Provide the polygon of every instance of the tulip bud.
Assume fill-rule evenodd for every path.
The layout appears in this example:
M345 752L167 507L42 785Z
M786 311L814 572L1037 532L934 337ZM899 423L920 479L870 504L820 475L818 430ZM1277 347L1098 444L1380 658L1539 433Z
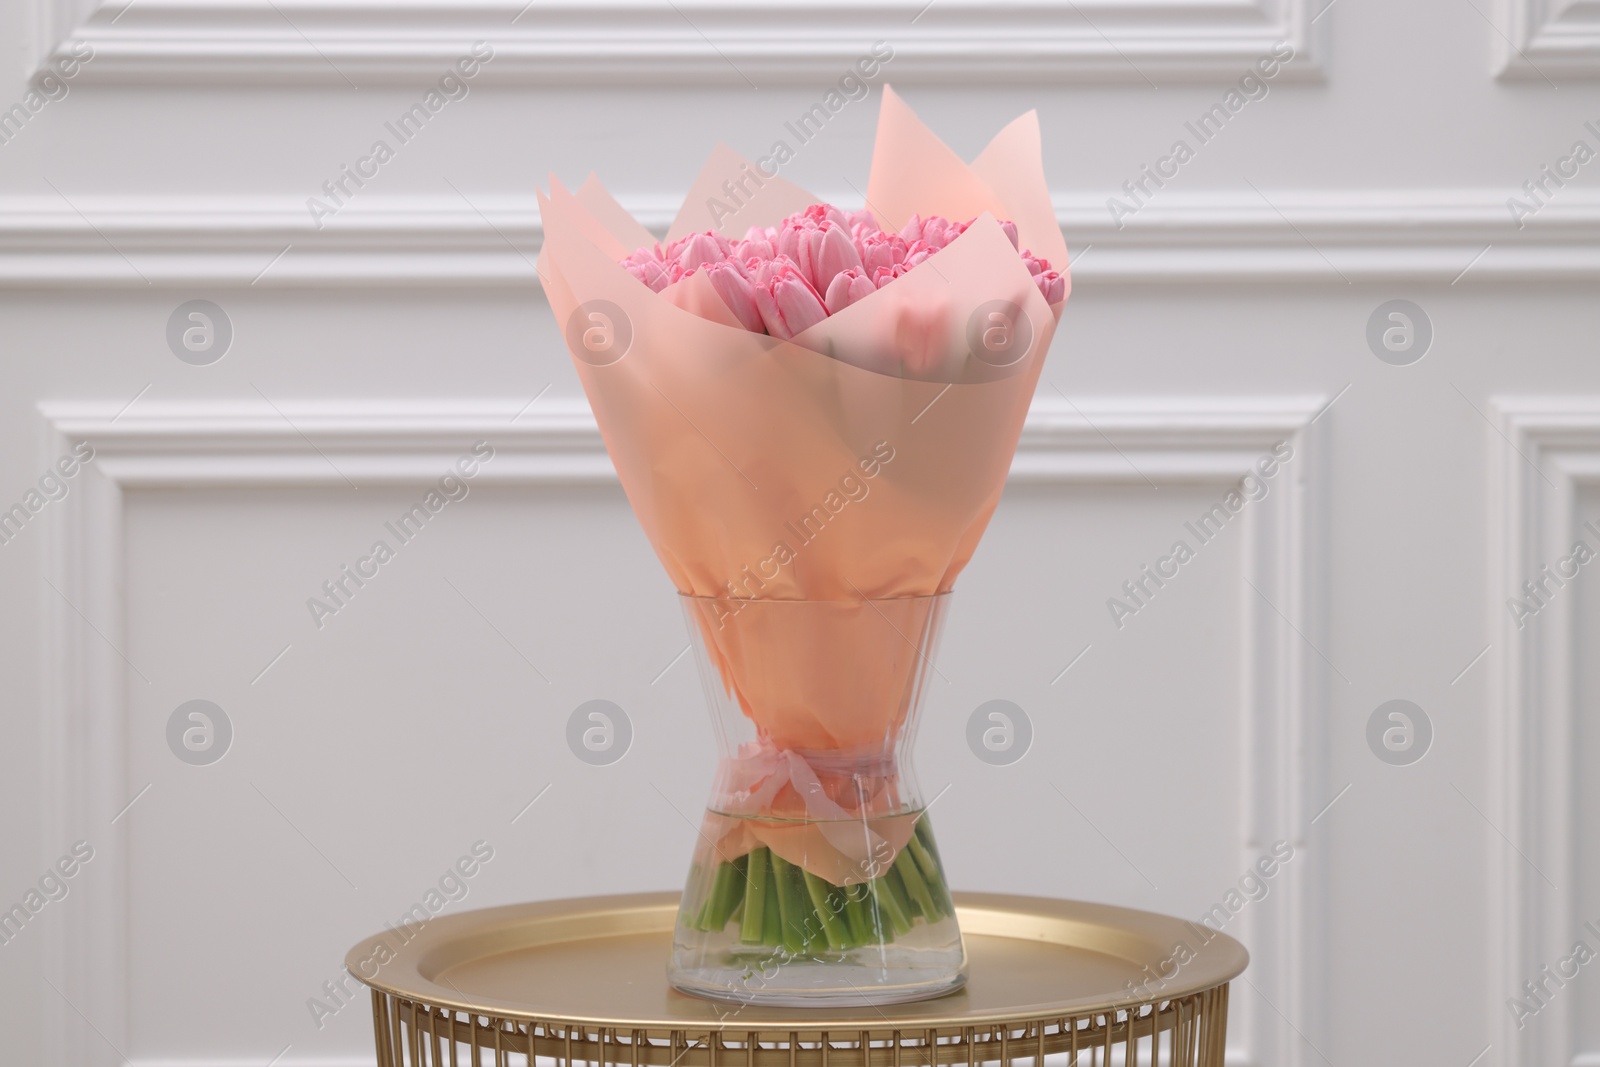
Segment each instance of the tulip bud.
M825 295L824 304L829 315L835 314L875 291L876 287L871 280L854 267L842 271L835 275Z
M871 277L875 287L880 289L895 279L899 278L909 269L903 264L897 264L891 267L876 269Z
M731 257L743 261L753 258L770 259L777 253L770 239L752 229L750 237L735 243Z
M809 205L801 214L802 217L820 226L826 221L848 231L849 221L845 214L835 206L826 204Z
M776 239L773 244L776 254L798 262L800 236L803 226L787 223L780 228Z
M907 270L925 261L939 249L920 239L908 246L901 265Z
M872 213L866 209L846 213L848 228L852 236L858 242L868 234L883 232Z
M867 235L859 241L859 249L864 271L869 275L881 268L890 268L904 260L908 243L898 234L877 231Z
M827 310L821 299L803 275L791 265L775 268L769 286L754 286L753 295L768 332L773 336L787 340L826 317Z
M845 269L860 269L863 265L860 256L845 229L830 222L824 222L818 228L800 231L797 243L797 263L801 272L817 292L825 292L836 274Z
M747 265L746 275L756 288L768 288L776 277L787 271L798 271L798 266L791 258L780 254L769 260L757 261L752 260Z
M687 271L712 263L719 262L726 258L726 254L716 235L708 232L690 235L682 241L673 260Z
M654 291L659 292L667 284L665 264L653 258L642 258L635 260L630 257L630 261L624 261L624 266L630 274Z
M712 287L746 330L758 333L766 332L766 327L755 298L755 286L747 279L738 266L730 262L711 264L706 269L708 279Z

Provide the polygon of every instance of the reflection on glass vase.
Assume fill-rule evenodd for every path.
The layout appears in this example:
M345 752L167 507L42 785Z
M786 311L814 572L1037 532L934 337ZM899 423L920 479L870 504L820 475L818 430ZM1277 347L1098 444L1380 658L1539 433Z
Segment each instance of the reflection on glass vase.
M966 958L940 857L909 760L920 706L948 595L841 601L790 601L682 597L722 753L677 919L669 979L684 992L749 1003L794 1006L885 1004L929 998L957 989L965 982Z

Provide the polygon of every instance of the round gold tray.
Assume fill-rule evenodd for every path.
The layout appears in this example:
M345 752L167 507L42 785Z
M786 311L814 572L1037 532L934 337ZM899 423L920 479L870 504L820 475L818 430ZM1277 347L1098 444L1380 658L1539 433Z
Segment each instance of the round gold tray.
M1096 1050L1098 1063L1222 1067L1229 981L1245 968L1248 954L1236 940L1209 928L1160 915L1103 905L1004 895L955 894L971 974L965 989L938 999L876 1008L793 1009L699 999L671 990L665 975L678 903L676 894L645 894L535 903L461 913L370 937L349 950L345 967L373 990L377 1058L381 1067L516 1067L531 1056L643 1067L894 1067L1015 1060Z

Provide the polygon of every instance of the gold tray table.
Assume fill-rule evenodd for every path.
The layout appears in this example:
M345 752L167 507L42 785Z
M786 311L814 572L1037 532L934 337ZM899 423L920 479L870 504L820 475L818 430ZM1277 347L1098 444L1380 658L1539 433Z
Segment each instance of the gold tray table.
M604 1067L931 1067L1026 1062L1041 1067L1045 1056L1065 1056L1072 1067L1223 1067L1229 981L1245 969L1248 953L1235 939L1203 926L1147 912L1087 903L995 894L954 894L969 957L969 981L964 989L937 999L881 1007L794 1009L700 999L673 991L665 979L679 897L660 893L534 903L460 913L370 937L349 951L345 967L372 990L378 1067L572 1067L578 1060Z

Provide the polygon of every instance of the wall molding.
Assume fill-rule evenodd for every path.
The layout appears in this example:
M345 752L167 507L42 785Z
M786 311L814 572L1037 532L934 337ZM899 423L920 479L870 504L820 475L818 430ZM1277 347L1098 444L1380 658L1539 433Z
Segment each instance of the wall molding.
M458 287L517 289L537 287L534 267L542 233L532 196L388 195L360 193L319 229L302 197L116 197L0 196L0 288ZM1270 193L1270 204L1254 192L1203 194L1162 191L1118 228L1101 194L1057 194L1057 217L1074 255L1073 276L1078 284L1255 283L1338 285L1364 280L1476 285L1486 281L1600 280L1600 193L1573 187L1517 228L1500 189ZM629 197L623 205L660 235L680 205L678 196ZM818 195L845 205L857 197Z
M1600 77L1600 0L1502 0L1501 25L1504 36L1496 35L1498 74L1504 78L1552 81L1560 77Z
M634 85L823 86L836 80L879 39L894 48L892 73L896 82L1111 83L1235 79L1280 41L1293 45L1298 58L1284 72L1292 80L1318 76L1310 0L1203 0L1131 3L1126 0L1013 0L998 4L967 0L893 0L743 3L720 0L425 0L401 6L330 0L106 0L41 0L54 52L87 43L95 55L80 80L105 83L393 84L431 84L479 39L495 48L486 76L502 82L570 86Z
M1489 1007L1506 1067L1591 1066L1600 1063L1600 1050L1575 1048L1576 992L1559 994L1519 1031L1506 1002L1546 964L1553 964L1582 934L1574 887L1577 870L1576 801L1574 592L1558 591L1520 630L1505 604L1545 567L1566 556L1579 533L1575 526L1578 492L1600 486L1600 396L1495 397L1493 404L1505 445L1495 450L1493 571L1496 576L1492 631L1497 632L1498 673L1490 752L1493 817L1506 838L1491 840L1491 982Z
M46 574L77 610L49 591L42 601L51 650L46 664L44 837L51 848L74 827L100 826L108 888L59 918L46 946L45 968L110 1040L127 1049L130 980L124 892L130 875L124 824L107 827L106 818L126 803L125 737L127 670L117 652L127 611L121 592L123 499L141 488L273 487L355 484L426 484L473 440L487 437L496 447L496 463L482 469L480 480L532 488L616 481L597 428L582 399L547 398L518 417L514 403L481 403L409 409L365 403L284 406L282 414L246 404L139 405L124 411L100 404L50 404L40 407L44 454L53 458L81 439L92 443L97 456L72 493L52 507ZM1059 486L1156 482L1229 487L1279 441L1290 439L1296 452L1289 475L1241 515L1243 575L1261 594L1241 588L1241 764L1245 777L1239 816L1239 862L1245 870L1278 839L1295 844L1297 874L1276 891L1274 909L1248 909L1233 929L1253 948L1251 979L1277 1009L1264 1011L1242 985L1235 996L1230 1063L1308 1067L1304 1043L1276 1012L1287 1014L1301 1033L1318 1034L1324 982L1321 924L1325 860L1308 820L1328 799L1323 770L1324 689L1318 662L1295 631L1319 642L1322 598L1312 568L1324 488L1319 398L1296 397L1238 401L1122 397L1035 401L1011 473L1016 482ZM97 1063L104 1044L64 1007L52 1020L46 1059L53 1063ZM133 1057L133 1067L157 1067L157 1060Z

